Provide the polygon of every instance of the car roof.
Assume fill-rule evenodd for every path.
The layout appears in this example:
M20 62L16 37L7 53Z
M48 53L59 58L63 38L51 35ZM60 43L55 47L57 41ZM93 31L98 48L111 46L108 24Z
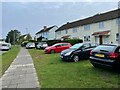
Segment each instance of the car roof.
M102 44L102 46L119 46L116 44Z
M71 43L62 42L60 43L55 43L58 44L69 44Z

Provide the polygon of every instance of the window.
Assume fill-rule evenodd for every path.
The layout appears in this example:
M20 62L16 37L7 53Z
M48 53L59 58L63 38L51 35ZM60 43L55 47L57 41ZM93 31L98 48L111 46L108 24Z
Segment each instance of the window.
M68 32L68 30L65 30L65 34L69 33Z
M57 34L61 34L61 31L58 31Z
M91 47L95 47L99 45L96 43L91 43Z
M90 41L90 36L84 36L84 41Z
M99 22L99 29L103 29L104 27L104 22Z
M77 28L73 28L73 33L76 33L77 32Z
M69 44L62 44L62 46L67 46Z
M116 20L116 24L119 25L120 25L120 18L117 18Z
M90 30L90 25L84 25L84 30Z
M89 44L85 44L81 47L84 49L86 49L90 47L90 45Z
M117 33L116 36L116 41L120 40L120 33Z

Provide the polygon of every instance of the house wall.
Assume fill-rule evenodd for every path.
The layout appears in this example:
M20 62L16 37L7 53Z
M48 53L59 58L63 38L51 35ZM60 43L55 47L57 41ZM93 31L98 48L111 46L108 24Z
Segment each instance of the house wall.
M75 27L78 28L77 31L78 32L73 32L73 28L68 29L68 33L66 35L65 30L62 30L60 35L59 33L58 35L58 32L56 32L57 39L61 39L61 37L68 35L70 35L70 38L78 38L83 39L84 42L84 36L90 36L90 41L85 41L88 42L96 42L97 43L95 39L97 39L98 39L98 42L99 40L99 37L97 38L97 36L93 36L91 35L95 32L104 31L110 30L110 32L111 30L110 35L104 35L103 38L103 43L109 43L113 42L114 44L118 44L118 41L116 41L116 33L118 33L118 25L116 23L116 19L111 20L103 21L104 23L104 28L102 29L99 28L99 22L97 23L90 24L90 30L84 30L84 26Z
M56 39L56 36L55 31L59 28L57 26L53 27L50 31L49 29L48 36L48 40L52 40Z
M36 38L39 38L40 36L45 37L41 40L52 40L56 39L55 31L59 28L56 26L54 27L50 30L45 32L42 32L36 35Z

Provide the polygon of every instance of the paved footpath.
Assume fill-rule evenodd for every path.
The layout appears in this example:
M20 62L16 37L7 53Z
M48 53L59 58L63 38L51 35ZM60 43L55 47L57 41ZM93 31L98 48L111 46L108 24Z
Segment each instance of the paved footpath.
M27 49L21 48L21 49L18 55L14 61L12 63L8 69L2 77L1 79L2 81L2 88L39 88L39 84L38 79L35 68L34 67L33 61Z

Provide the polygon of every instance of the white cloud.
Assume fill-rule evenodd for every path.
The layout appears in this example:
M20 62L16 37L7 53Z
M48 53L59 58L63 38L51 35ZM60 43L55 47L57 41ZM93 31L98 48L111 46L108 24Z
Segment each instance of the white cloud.
M3 2L24 2L22 3L31 2L118 2L120 0L56 0L58 1L54 0L0 0Z

